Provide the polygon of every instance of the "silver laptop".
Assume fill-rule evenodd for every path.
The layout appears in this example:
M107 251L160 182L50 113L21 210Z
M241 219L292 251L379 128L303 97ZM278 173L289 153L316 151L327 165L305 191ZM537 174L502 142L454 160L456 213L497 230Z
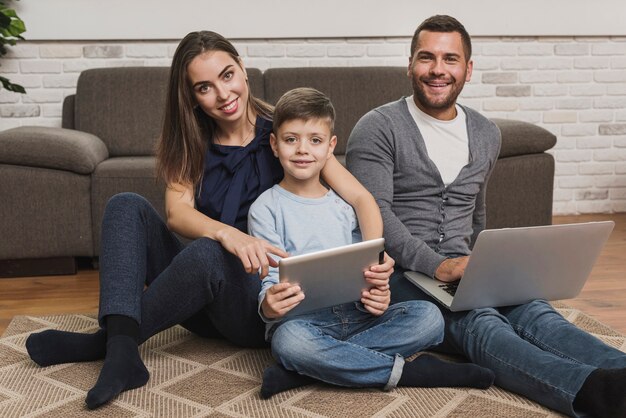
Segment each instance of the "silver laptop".
M289 257L279 260L279 277L280 283L286 281L299 284L305 295L305 299L293 309L285 316L292 316L323 308L354 301L360 300L362 290L370 287L364 278L364 273L372 265L382 263L384 247L384 239L381 238L306 254Z
M452 311L460 311L486 307L496 307L522 304L536 299L555 300L573 298L579 294L614 226L614 221L485 230L479 234L463 276L456 289L452 286L417 272L404 272L406 278Z

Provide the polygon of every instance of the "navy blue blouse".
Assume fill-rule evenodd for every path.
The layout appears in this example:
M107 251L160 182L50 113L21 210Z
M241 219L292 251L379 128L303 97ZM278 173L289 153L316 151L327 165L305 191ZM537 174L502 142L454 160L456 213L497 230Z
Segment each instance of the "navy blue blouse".
M202 181L196 191L196 206L198 210L211 218L235 227L240 230L247 233L247 217L250 206L259 195L281 180L284 174L281 166L271 149L269 139L272 128L272 122L261 117L257 117L255 135L254 139L244 147L238 146L227 146L210 143L205 156L204 168Z

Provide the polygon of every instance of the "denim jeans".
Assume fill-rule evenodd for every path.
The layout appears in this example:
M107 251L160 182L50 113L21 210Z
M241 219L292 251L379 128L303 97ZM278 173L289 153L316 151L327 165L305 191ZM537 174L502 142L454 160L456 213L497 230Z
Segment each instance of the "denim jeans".
M577 416L572 406L575 397L588 375L597 368L626 368L626 354L607 345L595 337L574 326L557 312L545 301L538 300L522 305L500 308L487 308L455 313L441 307L445 322L445 341L435 349L442 351L463 354L473 362L494 371L497 385L510 391L520 394L541 404L571 416ZM393 302L408 300L433 300L404 278L402 269L397 267L390 281Z
M333 384L348 387L382 387L390 389L396 386L401 375L404 364L404 358L441 342L443 338L443 319L439 311L433 304L422 301L410 301L393 305L381 316L376 317L367 312L360 302L343 304L290 318L274 327L271 333L271 344L273 357L287 369Z
M246 273L239 259L225 250L218 242L205 238L197 239L186 246L172 233L148 201L136 194L124 193L113 196L108 202L103 219L100 261L100 301L99 320L110 314L126 315L136 320L140 325L140 342L144 341L153 335L176 324L180 324L199 335L209 337L223 337L238 345L254 347L267 346L264 337L264 325L258 314L257 299L261 282L258 275L250 275Z

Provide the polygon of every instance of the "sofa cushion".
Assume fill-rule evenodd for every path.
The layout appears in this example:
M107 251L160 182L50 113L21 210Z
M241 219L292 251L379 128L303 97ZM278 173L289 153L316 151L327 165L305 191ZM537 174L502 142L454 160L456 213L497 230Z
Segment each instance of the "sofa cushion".
M122 67L90 69L82 72L79 78L75 97L68 97L64 106L63 127L70 127L73 122L75 129L96 135L107 145L109 153L112 157L121 156L129 156L154 155L156 143L162 127L169 73L169 67ZM264 98L264 89L260 69L247 69L251 90L259 98ZM72 109L74 114L72 119L71 113Z
M0 164L0 194L4 202L0 206L0 259L12 259L78 256L93 256L91 212L90 196L91 184L90 176L66 171L46 168Z
M551 224L552 215L553 187L555 165L553 155L546 153L536 153L532 154L512 156L498 159L490 178L487 187L486 203L487 209L487 228L498 228L543 225Z
M400 67L364 67L326 68L306 67L308 68L272 68L265 71L265 92L267 100L274 105L282 94L291 89L298 87L310 87L315 88L328 95L333 103L337 114L335 126L335 131L338 141L335 154L340 155L345 154L346 144L350 133L353 127L360 118L369 111L374 108L412 93L411 85L406 75L406 68Z
M168 69L164 67L146 68L127 68L102 68L83 71L78 81L75 102L75 125L76 129L96 135L106 144L111 156L138 155L153 155L157 138L161 129L168 75Z

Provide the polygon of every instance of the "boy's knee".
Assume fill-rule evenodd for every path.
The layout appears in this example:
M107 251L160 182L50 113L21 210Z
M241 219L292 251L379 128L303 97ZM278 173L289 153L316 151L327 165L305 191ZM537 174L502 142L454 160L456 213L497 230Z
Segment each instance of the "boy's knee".
M407 312L421 321L433 324L442 329L444 324L444 320L440 310L435 304L427 301L418 301L414 300L399 303L398 306L404 306Z
M275 358L280 359L284 366L294 361L303 360L311 356L315 357L317 354L311 334L308 330L308 327L304 321L294 320L290 320L280 325L273 334L271 342L272 352Z
M422 337L429 339L432 346L440 343L443 341L444 335L445 322L442 314L439 308L433 303L426 301L411 301L411 309L415 310L415 312L419 312L420 317L421 327L424 331L425 335Z

